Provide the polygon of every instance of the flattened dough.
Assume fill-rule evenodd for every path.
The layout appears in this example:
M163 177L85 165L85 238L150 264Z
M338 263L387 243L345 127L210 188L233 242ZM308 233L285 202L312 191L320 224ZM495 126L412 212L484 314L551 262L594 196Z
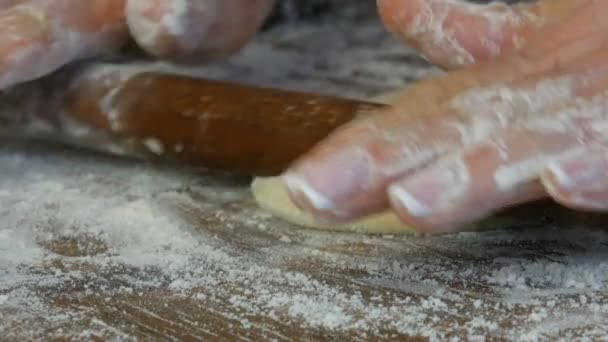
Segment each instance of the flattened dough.
M395 215L389 212L374 215L346 225L324 225L318 222L309 214L300 210L292 203L286 190L282 183L278 177L271 177L267 178L255 178L252 184L252 190L254 198L260 207L274 215L291 223L310 228L327 230L382 234L394 234L413 233L414 231L409 227L401 223Z
M344 225L325 225L318 222L309 214L297 208L291 201L287 192L279 178L273 177L267 178L257 178L253 180L252 187L253 196L260 207L274 215L294 224L310 228L327 230L382 234L393 234L414 233L414 230L408 226L400 222L396 215L388 211L384 213L373 215L363 219ZM385 103L396 97L398 93L389 93L373 100Z

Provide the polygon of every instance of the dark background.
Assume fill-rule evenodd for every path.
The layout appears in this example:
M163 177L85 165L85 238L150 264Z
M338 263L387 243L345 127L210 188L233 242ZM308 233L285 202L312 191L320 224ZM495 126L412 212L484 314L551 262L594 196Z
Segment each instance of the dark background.
M337 12L344 16L353 18L369 18L371 14L377 13L375 0L278 0L273 13L267 23L265 28L269 28L278 23L286 21L309 20L321 20L331 13L334 17ZM529 2L532 0L503 0L507 3ZM469 2L480 3L488 3L493 1L483 0L468 0Z

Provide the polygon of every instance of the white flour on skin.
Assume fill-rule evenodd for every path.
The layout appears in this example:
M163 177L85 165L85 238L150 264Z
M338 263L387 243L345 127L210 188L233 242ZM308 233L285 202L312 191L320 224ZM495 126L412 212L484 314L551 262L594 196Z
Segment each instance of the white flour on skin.
M17 83L36 79L54 70L77 58L84 58L91 54L109 49L125 36L118 33L125 28L118 22L103 28L95 34L79 32L66 25L64 19L48 19L49 14L43 13L40 9L27 5L16 5L14 11L18 13L25 13L40 20L41 29L46 30L49 37L43 42L23 46L16 50L6 58L7 69L12 71L0 73L0 90ZM12 39L18 41L23 39L18 27L13 25L3 29L14 31Z
M427 2L423 10L415 18L407 30L407 36L414 37L425 45L424 50L429 58L433 58L436 56L457 55L453 62L456 66L469 65L475 63L475 58L453 37L453 33L446 32L445 22L453 8L449 5L436 2Z
M544 111L538 114L538 118L531 118L518 123L531 135L545 137L544 141L555 141L552 145L535 147L540 150L533 156L507 156L503 159L505 163L496 170L494 177L498 188L503 191L509 191L515 187L531 181L536 178L553 162L562 157L567 156L586 147L590 147L595 144L600 145L606 143L606 131L593 130L594 123L601 125L607 120L608 112L608 96L601 94L589 100L581 99L570 101L568 105L553 111Z
M545 80L531 86L517 88L501 85L488 88L472 89L458 96L451 101L449 107L461 114L458 120L446 120L446 124L454 127L459 131L461 144L467 146L482 142L498 131L518 121L524 121L543 112L549 112L551 108L556 108L572 100L574 96L574 77L569 76Z
M504 39L502 31L506 28L512 28L522 25L524 21L540 20L523 13L515 13L509 9L508 5L500 3L482 6L459 0L434 0L430 1L418 1L422 8L419 14L415 16L410 25L402 29L405 36L414 38L421 44L425 45L424 50L429 58L443 61L445 56L452 56L452 60L448 62L453 67L473 64L476 58L455 38L455 31L461 29L458 22L451 23L452 27L446 27L446 20L457 13L479 17L485 19L489 29L488 36L480 38L480 46L486 47L489 57L498 56L501 52L500 45ZM395 14L395 18L407 18L411 13L404 12ZM520 37L513 37L515 46L519 44ZM407 11L407 6L403 6L403 11ZM407 20L401 19L401 23Z
M142 47L155 47L164 32L161 25L162 21L155 21L140 13L146 12L151 3L145 0L143 1L132 0L126 2L126 12L130 15L127 15L127 20L129 27L129 29L137 43Z
M509 151L501 147L498 132L505 128L527 120L546 112L551 113L550 108L556 108L573 99L576 81L583 79L586 75L579 78L569 75L518 88L501 85L485 88L472 89L455 98L449 103L444 116L437 119L433 118L415 123L395 124L387 130L386 124L378 124L373 120L361 121L361 129L367 130L369 138L360 140L359 145L350 150L347 155L356 153L361 156L350 160L368 160L366 167L368 176L364 179L356 179L361 189L375 185L388 177L393 179L453 151L456 145L466 149L488 141L496 145L506 163L509 159ZM311 192L312 187L295 176L290 177L300 182L290 182L292 190L304 195L317 210L329 213L337 217L346 216L325 194ZM415 216L422 215L428 209L409 194L398 187L389 191L394 198L400 198ZM508 172L522 182L538 174L519 174L529 169L513 168ZM372 157L367 150L377 151L379 146L383 146L383 152ZM438 200L447 203L455 201L455 197ZM463 184L463 188L455 192L464 195L467 185ZM548 123L557 119L551 115L546 115ZM338 163L340 156L333 156L332 162ZM429 137L428 131L433 131L437 138ZM450 197L455 194L447 191L444 196ZM506 165L502 168L509 169L511 165Z
M550 113L552 108L557 108L570 101L575 97L575 86L587 76L578 77L569 75L552 79L544 80L532 85L523 86L519 88L501 85L484 88L477 88L469 90L451 100L447 108L451 117L431 122L430 126L423 124L408 129L411 134L397 138L409 143L401 143L403 152L402 159L411 163L404 162L398 167L392 167L392 174L401 174L425 161L450 151L457 145L467 148L487 141L503 129L518 122L526 125L526 121L545 112ZM430 144L427 132L431 129L441 133L441 140ZM508 151L500 148L501 141L497 139L490 141L497 145L504 160L508 159ZM548 120L537 120L530 124L537 124L542 121L553 122L557 121L550 115ZM401 127L395 132L404 132Z
M176 0L170 2L171 8L171 13L166 14L161 21L166 28L169 34L173 36L181 36L185 34L188 27L185 23L189 10L188 3L193 1L183 0ZM214 7L216 6L214 1L203 1L205 2L197 1L207 7ZM202 21L201 24L205 24Z
M470 90L452 100L448 109L457 111L451 115L455 119L447 119L440 123L445 129L458 131L456 144L463 146L461 157L468 151L488 145L495 149L503 162L495 171L495 182L500 191L509 191L522 184L535 180L550 162L574 149L578 148L591 138L584 127L584 122L602 122L606 112L606 95L602 94L590 100L586 100L576 97L576 93L582 91L590 74L585 73L580 75L570 75L542 81L534 85L517 88L499 85L495 87ZM556 146L552 149L547 146L536 146L540 149L532 158L520 155L511 155L509 148L517 150L517 146L507 146L504 128L518 128L530 135L549 137L556 134L563 134L562 143L566 149ZM444 141L453 135L443 133ZM602 134L596 134L600 140L605 141ZM439 155L442 150L433 150L435 155ZM445 150L446 146L438 146ZM572 144L566 143L573 140Z
M154 51L163 44L160 40L171 39L180 44L179 49L183 51L190 51L196 49L206 35L211 26L212 22L204 18L213 18L220 5L217 0L205 1L177 0L168 1L164 6L167 10L159 20L151 19L142 13L149 11L150 2L143 0L132 0L127 2L127 16L130 30L134 35L138 42L142 46Z

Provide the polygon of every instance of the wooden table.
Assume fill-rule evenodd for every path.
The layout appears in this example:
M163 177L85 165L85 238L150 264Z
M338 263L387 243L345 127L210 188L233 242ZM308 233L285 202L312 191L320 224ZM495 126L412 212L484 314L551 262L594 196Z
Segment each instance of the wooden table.
M475 340L484 336L497 340L604 338L608 330L608 236L601 232L605 218L579 215L541 203L506 214L491 223L493 231L436 237L368 236L313 231L292 226L257 209L248 192L248 180L196 170L147 164L59 147L4 141L0 152L0 340L14 341L35 340L279 340ZM389 38L375 20L364 23L305 24L279 28L262 36L239 57L226 64L197 69L197 73L212 77L364 98L397 87L434 72L421 59Z

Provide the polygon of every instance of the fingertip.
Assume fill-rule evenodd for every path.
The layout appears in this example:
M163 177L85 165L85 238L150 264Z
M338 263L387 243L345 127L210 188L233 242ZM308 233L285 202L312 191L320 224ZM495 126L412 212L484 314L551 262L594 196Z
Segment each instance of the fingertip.
M395 33L399 33L413 21L416 13L418 12L418 0L378 0L377 3L379 14L384 24L388 30Z
M410 193L401 187L399 186L390 186L387 193L391 207L396 216L406 225L414 229L417 233L426 234L433 234L436 230L434 225L429 223L424 219L419 219L427 217L429 210L427 206L423 204Z
M292 173L288 173L280 177L295 205L301 209L318 212L322 212L329 211L335 208L334 203L326 197L326 196L315 189L305 180L301 177Z
M359 141L334 136L310 151L296 162L282 177L284 183L291 194L294 201L305 210L324 220L340 223L376 213L386 207L387 203L385 189L382 185L385 177L378 172L376 159L370 153L365 144L359 145ZM346 139L338 144L335 139Z
M600 148L583 148L572 152L549 162L541 174L541 178L544 185L549 189L563 193L586 191L592 191L602 186L607 181L606 174L608 174L608 156L604 150Z
M126 16L129 29L133 38L142 49L154 57L166 58L179 53L183 53L191 49L191 39L201 40L209 28L210 20L202 20L195 26L190 24L188 3L183 1L157 0L128 0L126 8Z
M244 46L255 34L269 14L274 0L235 0L229 1L211 0L128 0L127 7L127 22L133 37L142 49L154 56L181 62L198 62L225 57L233 54Z
M546 192L552 199L561 204L572 209L598 211L608 209L608 163L608 158L604 151L592 150L587 150L579 151L549 163L541 175L541 182Z
M454 233L458 232L463 225L462 222L468 222L474 219L468 216L464 217L458 216L456 212L449 211L434 212L411 193L399 185L393 185L387 190L390 206L393 211L402 222L410 227L420 234L437 235Z
M418 50L433 64L449 69L459 68L497 57L504 51L520 47L527 36L539 29L541 21L532 16L529 5L525 6L508 5L500 2L493 2L489 4L475 4L464 1L430 0L378 0L378 9L381 17L388 30L396 35L412 47Z
M577 208L577 204L572 202L572 195L569 191L564 191L562 185L563 175L561 169L556 169L553 165L552 170L548 167L540 176L540 181L548 197L557 203L564 206L568 208Z
M608 191L592 192L564 191L564 189L557 186L555 182L550 179L551 176L548 175L542 178L542 184L548 197L557 203L565 207L573 210L591 212L604 211L608 209Z
M421 202L408 191L398 185L396 186L391 186L388 191L388 194L390 201L393 205L395 207L399 209L398 211L403 213L405 218L412 217L426 217L429 215L430 211L429 207Z

